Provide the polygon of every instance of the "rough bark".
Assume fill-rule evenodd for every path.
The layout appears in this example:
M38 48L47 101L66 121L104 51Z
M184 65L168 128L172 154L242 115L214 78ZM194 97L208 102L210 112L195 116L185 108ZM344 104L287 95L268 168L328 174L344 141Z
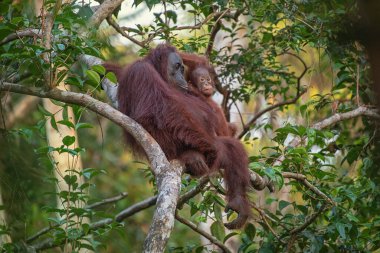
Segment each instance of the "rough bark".
M144 243L143 252L164 252L165 247L174 226L176 208L180 190L181 182L181 176L183 168L180 162L176 160L171 162L171 167L161 168L163 169L162 173L157 174L156 180L159 192L157 201L157 205L149 231Z

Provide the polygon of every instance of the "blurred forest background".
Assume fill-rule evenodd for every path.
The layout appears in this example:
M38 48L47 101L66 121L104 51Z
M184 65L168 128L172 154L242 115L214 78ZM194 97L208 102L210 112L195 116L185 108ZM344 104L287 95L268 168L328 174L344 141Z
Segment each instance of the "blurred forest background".
M202 228L233 252L380 252L379 124L380 117L375 108L380 97L376 92L377 61L380 9L376 1L329 0L173 1L142 0L124 1L101 23L91 23L98 6L104 1L4 0L0 3L0 191L0 248L2 252L33 252L37 249L49 252L140 252L154 211L153 207L143 210L120 222L115 221L96 229L89 229L89 224L113 217L127 208L156 194L154 179L146 161L138 161L129 153L119 126L81 106L7 91L2 84L11 83L43 91L54 87L89 94L100 101L109 101L99 84L105 73L101 67L74 67L79 55L86 54L122 64L130 64L160 43L169 42L180 50L207 56L217 72L219 81L214 99L222 106L228 120L238 126L239 136L250 156L250 169L274 182L276 192L252 191L253 217L243 230L227 231L223 226L225 203L217 188L222 182L220 178L213 178L200 194L188 201L179 212L182 217ZM165 252L199 252L226 251L206 240L182 222L176 222ZM186 192L198 183L184 174L182 192ZM98 203L115 196L109 203Z

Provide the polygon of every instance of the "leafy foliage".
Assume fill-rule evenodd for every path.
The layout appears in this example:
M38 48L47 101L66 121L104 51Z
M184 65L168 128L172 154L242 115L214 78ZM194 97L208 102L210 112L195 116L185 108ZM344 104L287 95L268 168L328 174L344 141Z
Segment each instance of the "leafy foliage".
M198 197L189 199L179 213L194 223L209 222L210 235L224 244L235 239L238 252L374 252L380 249L380 201L378 161L380 155L377 126L372 119L363 117L342 121L323 129L315 129L312 125L337 113L350 112L361 104L370 105L376 102L371 87L368 62L362 45L343 36L351 17L356 15L357 5L355 1L291 1L287 0L219 1L133 1L133 8L149 11L152 21L149 25L138 24L123 28L129 36L141 42L137 55L144 55L159 41L168 41L183 51L207 54L216 69L220 83L218 90L223 96L223 106L229 120L248 122L255 115L251 113L282 102L296 100L275 108L248 126L242 137L250 154L250 169L273 182L278 193L252 193L253 209L252 222L240 231L226 231L222 223L236 214L223 212L225 206L223 180L214 176ZM1 193L5 202L0 207L9 216L6 223L0 225L0 235L10 235L13 241L1 245L2 252L23 252L34 243L34 239L42 241L44 237L24 240L46 226L50 228L42 235L52 240L52 245L72 245L74 252L83 249L99 250L105 246L109 252L132 251L140 251L151 215L149 211L129 219L127 227L113 219L114 215L145 197L155 194L154 178L145 164L130 162L132 157L124 152L120 130L114 126L107 126L103 119L88 114L85 107L51 101L62 109L52 113L40 104L28 120L24 119L13 130L3 130L0 147L9 147L12 152L0 152L0 170L9 183L1 182ZM111 45L115 37L97 32L95 27L86 27L93 12L90 5L75 1L63 4L55 13L56 1L45 1L42 15L30 5L7 0L0 3L0 82L11 82L42 90L49 89L48 83L57 84L62 82L72 90L102 98L101 82L105 77L116 83L116 76L98 65L88 68L74 64L80 54L120 58L119 47ZM177 224L169 244L168 252L201 252L208 249L193 232L183 225ZM54 187L60 179L54 176L55 164L51 157L54 152L83 160L86 166L81 172L67 167L68 174L61 178L68 186L69 191L56 191ZM46 141L46 123L57 131L60 125L76 131L78 138L72 135L62 136L62 145L53 148ZM34 203L30 206L20 205L25 217L19 217L11 209L12 192L21 180L22 192ZM109 207L89 208L90 204L127 189L131 192L127 200L121 200ZM42 35L43 24L49 12L55 14L50 47L44 46ZM32 35L19 37L5 43L1 42L16 31L34 31ZM184 178L182 194L197 187L197 180ZM21 175L37 174L43 184L12 175L19 169ZM84 222L84 217L96 221L111 221L98 228ZM4 95L0 92L2 116L6 110ZM121 9L118 20L128 19ZM193 23L193 28L185 27L183 17L187 17L186 24ZM20 102L20 96L11 97L11 102ZM73 118L68 115L69 107L75 112ZM72 147L79 137L80 147ZM17 221L28 228L20 230ZM54 197L63 203L59 208ZM244 112L237 114L236 106ZM301 180L293 175L302 175ZM117 235L121 242L113 239Z

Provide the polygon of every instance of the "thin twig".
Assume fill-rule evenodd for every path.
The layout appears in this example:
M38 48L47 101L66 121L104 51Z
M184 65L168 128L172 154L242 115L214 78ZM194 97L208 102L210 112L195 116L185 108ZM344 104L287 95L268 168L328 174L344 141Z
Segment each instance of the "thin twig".
M275 109L283 106L292 104L296 103L299 98L304 94L306 93L306 90L303 91L297 94L297 96L290 100L281 102L270 106L264 109L255 115L248 123L244 125L243 129L239 135L238 134L238 138L242 138L250 129L251 127L257 120L259 118L264 114Z
M361 65L357 64L357 68L356 81L356 98L357 106L360 106L360 98L359 94L360 78L360 66Z
M335 202L333 200L320 190L309 182L306 177L305 175L297 173L287 172L283 172L282 175L285 178L290 178L295 179L300 182L305 186L315 193L317 195L321 197L330 204L335 206Z
M93 209L98 207L112 203L114 203L127 197L128 195L128 193L127 192L123 192L118 195L110 198L104 199L98 202L96 202L90 205L88 205L84 208L90 209Z
M177 206L178 210L179 208L180 210L187 201L195 196L202 191L202 189L206 186L209 181L209 177L208 176L204 176L198 180L198 185L182 195L181 196L178 201Z
M318 211L309 217L305 222L305 223L298 227L294 229L289 232L292 235L294 235L302 231L310 225L321 213L325 210L326 206L327 205L323 204Z
M215 24L212 29L210 35L210 37L208 45L205 53L206 57L209 57L211 53L214 43L214 42L216 35L220 29L221 27L221 17L222 19L225 14L231 10L228 7L226 10L219 15L219 17L216 17Z
M276 232L274 230L267 220L266 218L267 216L264 212L264 211L260 209L260 208L255 205L253 205L253 207L259 214L261 218L264 222L273 235L279 240L280 240L280 238Z
M298 59L302 64L304 68L304 69L301 74L297 77L297 96L299 95L300 91L300 84L301 80L304 76L309 68L306 63L299 55L289 52L285 52L282 54L287 54L292 56Z
M178 221L187 226L197 233L201 235L207 239L212 243L217 246L223 251L221 252L229 253L231 252L225 245L216 238L205 231L197 227L196 225L182 217L176 211L175 217Z
M116 31L126 38L130 40L130 41L143 48L147 47L146 46L146 44L137 40L134 38L128 35L117 23L113 20L112 15L109 15L106 19L109 25L113 27Z

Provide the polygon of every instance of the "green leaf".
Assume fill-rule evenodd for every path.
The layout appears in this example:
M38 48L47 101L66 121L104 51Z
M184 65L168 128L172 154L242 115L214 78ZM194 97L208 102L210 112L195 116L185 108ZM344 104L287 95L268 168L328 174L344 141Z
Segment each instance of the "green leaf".
M116 75L112 72L108 72L105 77L110 81L113 83L117 84L118 83Z
M224 237L223 243L224 243L230 238L236 235L240 235L239 234L238 232L232 232L230 233Z
M358 218L354 215L351 213L347 213L347 218L351 221L358 223L360 222Z
M81 238L82 234L81 230L77 228L72 228L68 230L68 239L72 240L76 240L80 238Z
M351 148L347 154L346 156L341 163L342 165L344 161L347 160L347 161L350 165L357 160L361 152L362 148L363 147L358 146L354 146L356 147Z
M339 222L335 224L336 228L339 233L339 234L342 239L346 239L345 226L345 224L339 223Z
M215 216L215 217L218 221L223 222L223 220L221 208L217 203L214 203L213 208Z
M151 10L153 6L161 2L160 0L145 0L146 4L149 9L150 10Z
M76 86L80 88L84 87L83 86L83 81L81 80L77 77L75 77L71 76L71 77L66 78L64 82L65 84L70 85Z
M253 241L255 237L256 233L256 228L252 223L248 223L246 226L244 231L245 233L251 241Z
M38 104L38 108L41 113L46 116L53 116L53 114L46 110L43 106L39 105Z
M222 223L218 221L216 221L210 226L211 234L217 238L219 240L223 241L224 235L225 237L225 232L224 227Z
M273 37L274 36L270 33L265 33L263 34L262 43L266 43L270 41Z
M68 107L66 106L64 106L62 112L62 117L64 121L69 121L68 114Z
M175 11L169 10L165 12L167 13L166 14L169 19L173 20L174 23L177 23L177 15Z
M57 217L58 218L50 217L48 218L47 219L47 220L58 225L61 225L65 223L65 219Z
M77 123L75 126L75 130L76 130L84 128L93 128L93 125L92 125L88 123Z
M57 123L67 126L67 127L75 129L75 128L74 124L70 121L66 120L60 120L62 121L58 121Z
M58 50L62 51L65 50L65 45L63 44L58 44L56 45L58 49Z
M195 249L195 253L200 253L204 252L205 248L204 246L200 246Z
M280 211L281 210L290 205L291 205L291 203L287 201L281 200L280 199L279 206Z
M58 131L58 129L56 121L54 116L52 116L50 120L50 123L53 128L57 131Z
M62 141L64 145L68 146L72 145L75 141L75 137L73 136L65 136Z
M98 73L92 70L86 70L86 74L87 78L92 84L97 85L100 83L100 77Z
M102 75L104 75L106 72L106 70L103 66L99 65L95 65L90 68L99 74Z
M75 175L73 175L69 176L71 175L68 175L64 176L65 183L66 182L68 185L72 185L76 183L77 181L77 176Z

